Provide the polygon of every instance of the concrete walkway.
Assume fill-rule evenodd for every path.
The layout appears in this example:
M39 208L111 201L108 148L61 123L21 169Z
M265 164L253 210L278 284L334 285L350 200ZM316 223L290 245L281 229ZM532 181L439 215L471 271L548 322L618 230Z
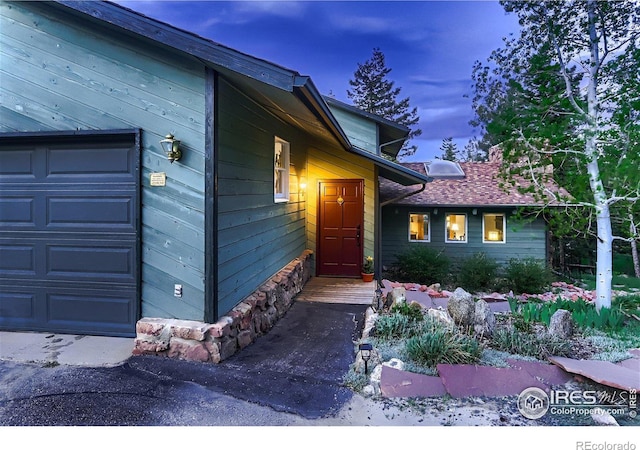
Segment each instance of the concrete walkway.
M0 336L0 360L10 361L18 363L34 363L46 365L65 365L91 367L110 367L120 365L132 355L134 338L124 338L61 334L26 332L11 332L1 331Z

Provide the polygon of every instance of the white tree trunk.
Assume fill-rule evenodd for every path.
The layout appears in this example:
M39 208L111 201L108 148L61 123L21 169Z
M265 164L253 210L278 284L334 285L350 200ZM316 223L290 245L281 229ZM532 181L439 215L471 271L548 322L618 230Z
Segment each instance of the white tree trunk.
M612 260L612 228L609 213L609 207L606 203L602 206L597 208L596 216L597 220L597 231L596 290L596 295L595 304L598 311L603 307L610 308L612 296L612 279L613 275Z
M637 232L635 224L633 215L629 213L630 226L631 246L631 250L633 262L635 276L640 279L640 261L638 255L637 241L636 238Z
M587 88L587 96L588 114L585 132L585 152L588 162L587 167L590 183L590 187L594 197L597 227L596 293L595 305L598 311L603 307L610 308L612 293L612 247L613 237L608 200L601 179L598 161L598 151L596 137L599 130L599 104L597 92L598 78L598 72L600 61L598 42L599 37L596 28L596 9L594 0L589 0L587 4L589 20L590 50L589 82Z

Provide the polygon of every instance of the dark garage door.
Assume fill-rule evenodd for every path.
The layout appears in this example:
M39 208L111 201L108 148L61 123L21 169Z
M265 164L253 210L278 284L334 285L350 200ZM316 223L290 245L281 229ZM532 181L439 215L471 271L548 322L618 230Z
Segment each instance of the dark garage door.
M0 329L117 336L133 336L138 315L139 265L138 226L139 132L125 132L30 135L0 135Z

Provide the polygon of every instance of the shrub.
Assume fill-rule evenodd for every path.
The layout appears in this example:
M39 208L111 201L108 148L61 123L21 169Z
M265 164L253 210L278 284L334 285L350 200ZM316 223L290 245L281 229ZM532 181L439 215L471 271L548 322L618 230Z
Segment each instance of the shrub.
M376 320L374 330L374 335L382 339L389 339L410 336L416 332L414 330L415 326L415 321L410 319L409 316L399 313L383 314Z
M520 305L510 299L509 302L512 313L526 323L540 322L548 326L550 322L550 318L557 310L562 309L569 311L575 324L582 329L591 328L607 331L617 331L621 329L625 322L625 315L619 307L610 308L602 307L598 312L593 304L585 302L583 299L575 300L566 300L560 298L553 302L541 303L532 302Z
M463 260L460 265L458 277L459 284L467 290L478 290L489 287L495 282L498 266L496 261L488 257L483 253L476 253L476 254Z
M538 335L519 331L515 329L500 329L495 331L492 337L492 348L514 354L533 357L539 359L544 359L550 355L559 356L568 356L571 349L569 342L560 338L546 334L542 334Z
M390 313L396 313L401 314L408 317L410 321L419 321L423 320L424 316L420 305L416 303L410 303L405 302L401 303L395 304L391 307Z
M531 258L526 259L511 259L505 270L505 276L511 289L517 293L527 293L532 294L545 292L544 291L552 279L550 273L543 263Z
M406 343L406 351L409 357L416 362L431 367L435 367L438 363L453 364L470 364L478 362L482 354L482 348L478 342L472 337L460 333L454 328L449 327L430 320L426 320L420 330L419 334L408 339Z
M450 260L441 252L422 246L417 246L397 255L394 267L395 274L400 281L418 283L428 285L441 282L449 275Z

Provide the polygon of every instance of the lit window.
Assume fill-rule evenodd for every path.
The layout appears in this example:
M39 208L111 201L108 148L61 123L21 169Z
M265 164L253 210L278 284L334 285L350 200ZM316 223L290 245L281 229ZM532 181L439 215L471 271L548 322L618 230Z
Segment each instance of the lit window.
M275 140L274 153L274 202L284 202L289 201L289 162L290 144L276 136Z
M446 214L446 231L445 242L467 242L467 223L465 214Z
M505 214L483 214L483 242L490 243L505 243Z
M410 213L409 230L409 241L413 241L430 242L430 223L428 214L420 214Z

